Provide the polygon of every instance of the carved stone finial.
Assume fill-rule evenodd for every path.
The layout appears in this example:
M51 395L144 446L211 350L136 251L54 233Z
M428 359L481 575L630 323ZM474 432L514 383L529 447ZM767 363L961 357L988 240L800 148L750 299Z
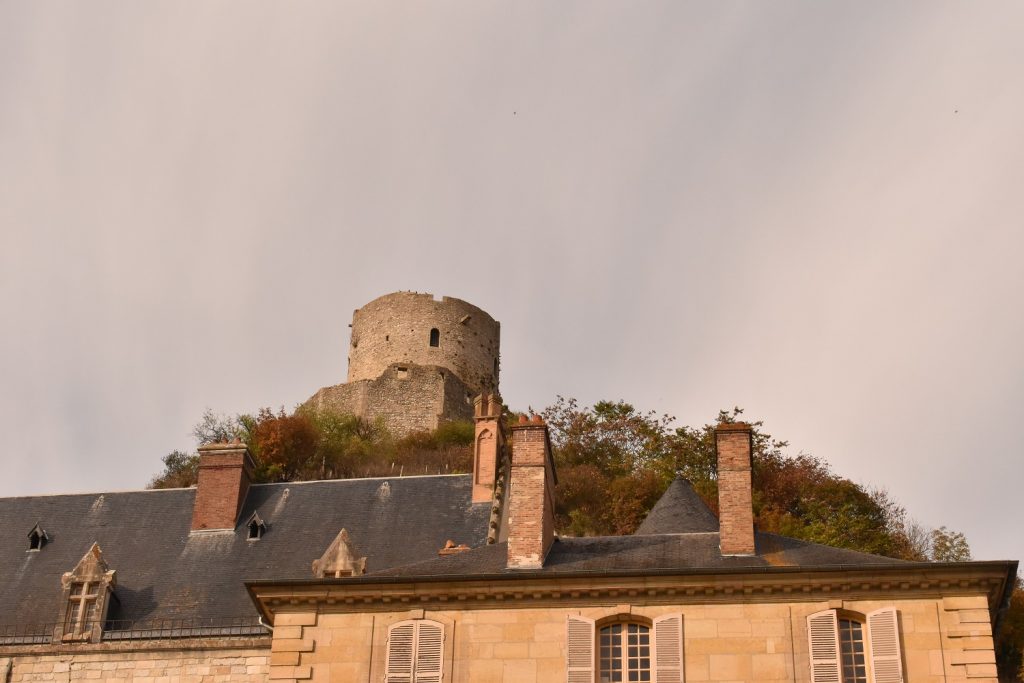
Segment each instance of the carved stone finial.
M366 557L358 557L357 552L349 537L347 530L343 528L321 557L312 563L312 570L315 577L320 578L352 576L359 576L365 574Z
M102 551L98 543L94 542L90 548L71 572L67 572L62 575L62 585L66 587L76 581L105 582L114 587L116 571L110 570L102 555Z

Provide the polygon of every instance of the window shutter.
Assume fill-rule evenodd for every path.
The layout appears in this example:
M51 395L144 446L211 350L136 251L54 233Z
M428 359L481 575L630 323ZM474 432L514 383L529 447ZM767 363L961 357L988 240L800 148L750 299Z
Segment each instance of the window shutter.
M420 620L415 623L417 628L414 679L415 683L441 683L442 677L444 630L442 624L432 621Z
M883 608L867 615L867 622L870 647L872 676L874 683L903 683L900 645L899 640L897 611L893 608Z
M412 679L413 658L415 629L416 623L410 621L393 625L389 630L387 645L387 651L385 671L385 678L387 683L411 683Z
M655 619L653 623L654 633L654 643L655 683L683 683L684 679L683 646L683 618L681 614L670 614Z
M807 624L809 644L809 655L811 671L811 683L841 683L840 668L840 652L838 636L838 624L836 612L832 610L828 610L807 616Z
M584 617L571 615L567 619L567 683L593 683L594 677L594 663L595 621Z

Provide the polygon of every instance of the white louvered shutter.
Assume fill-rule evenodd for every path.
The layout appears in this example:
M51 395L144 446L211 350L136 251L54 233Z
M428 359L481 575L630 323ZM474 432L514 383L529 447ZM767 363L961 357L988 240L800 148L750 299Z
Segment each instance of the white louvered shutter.
M903 683L897 612L894 608L883 608L867 615L867 625L870 647L872 678L874 683Z
M683 618L681 614L670 614L655 619L653 623L654 637L654 643L655 683L684 683L683 636Z
M416 623L410 621L394 625L389 629L385 670L385 679L387 683L412 683L412 677Z
M567 683L593 683L595 656L594 650L595 638L595 621L580 616L570 615L567 621Z
M809 655L811 671L811 683L841 683L840 666L840 650L838 634L838 622L836 613L833 609L813 614L807 617L807 624L809 644Z
M415 622L417 630L415 641L416 645L415 656L414 683L441 683L442 677L444 632L443 625L432 621L420 620Z

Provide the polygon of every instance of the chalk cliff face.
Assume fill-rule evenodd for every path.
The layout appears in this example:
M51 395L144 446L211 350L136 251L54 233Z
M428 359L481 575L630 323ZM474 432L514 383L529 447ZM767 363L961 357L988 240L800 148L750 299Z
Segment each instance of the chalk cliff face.
M397 292L377 298L353 313L347 383L321 388L304 405L320 411L354 414L369 420L382 419L393 432L400 435L419 430L432 430L445 421L473 419L473 397L498 390L500 346L500 324L480 308L458 299L411 292Z

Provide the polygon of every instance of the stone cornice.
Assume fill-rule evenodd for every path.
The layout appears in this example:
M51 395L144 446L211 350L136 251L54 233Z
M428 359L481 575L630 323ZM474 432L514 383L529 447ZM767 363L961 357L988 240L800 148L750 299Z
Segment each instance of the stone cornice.
M624 575L503 574L490 576L436 577L409 580L367 577L353 581L250 582L246 585L258 609L270 623L277 613L296 612L347 613L426 608L437 609L531 607L637 601L647 604L692 604L817 601L835 599L874 599L891 596L928 598L985 594L993 613L1000 608L1006 587L1017 566L1012 562L977 562L950 564L906 564L882 566L810 568L770 567L705 573L679 571Z

